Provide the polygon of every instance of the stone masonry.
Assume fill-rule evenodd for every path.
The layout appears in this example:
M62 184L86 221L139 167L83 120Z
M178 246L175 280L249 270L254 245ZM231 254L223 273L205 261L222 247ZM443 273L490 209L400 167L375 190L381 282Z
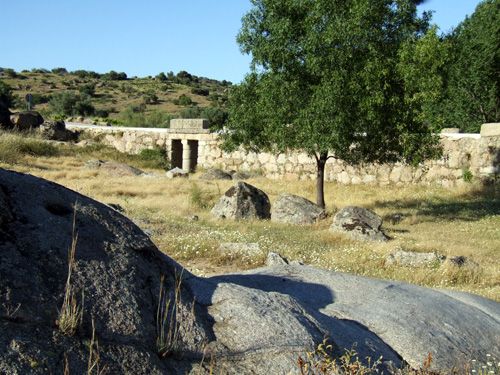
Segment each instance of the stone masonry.
M209 131L205 120L193 120L173 120L171 129L93 126L68 123L67 128L82 130L100 138L103 143L110 145L122 152L139 153L142 149L158 147L166 149L174 166L191 171L198 167L242 171L257 171L272 179L281 178L295 180L315 179L316 164L314 159L304 153L292 152L275 155L268 153L255 153L242 150L230 153L222 152L217 134ZM328 159L325 171L325 179L343 184L376 184L380 185L417 183L422 184L437 184L447 187L463 184L470 174L476 178L492 180L497 179L500 174L500 123L496 124L484 124L480 134L441 133L441 142L443 149L443 157L438 160L429 160L416 167L401 163L381 164L368 164L352 166L337 159Z

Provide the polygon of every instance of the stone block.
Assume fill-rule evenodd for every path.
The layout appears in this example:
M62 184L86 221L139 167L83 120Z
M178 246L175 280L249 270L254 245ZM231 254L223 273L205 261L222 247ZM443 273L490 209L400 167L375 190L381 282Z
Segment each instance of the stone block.
M441 130L441 134L454 134L459 133L461 132L460 128L444 128Z
M492 136L500 137L500 123L486 123L481 126L481 130L480 133L481 137L494 137Z
M205 119L173 119L171 120L170 121L170 129L182 130L186 129L193 130L199 130L208 129L209 125L209 121Z

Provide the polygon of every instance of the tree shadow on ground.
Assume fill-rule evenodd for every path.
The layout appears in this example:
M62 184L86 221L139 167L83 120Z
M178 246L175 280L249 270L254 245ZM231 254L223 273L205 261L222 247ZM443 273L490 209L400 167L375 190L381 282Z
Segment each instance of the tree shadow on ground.
M404 210L416 210L416 215L451 220L472 221L476 221L489 216L500 215L500 182L490 182L473 191L461 195L454 198L432 199L412 199L385 201L377 201L368 208L376 210L382 208L396 211L402 211L404 216ZM389 219L393 215L387 215Z

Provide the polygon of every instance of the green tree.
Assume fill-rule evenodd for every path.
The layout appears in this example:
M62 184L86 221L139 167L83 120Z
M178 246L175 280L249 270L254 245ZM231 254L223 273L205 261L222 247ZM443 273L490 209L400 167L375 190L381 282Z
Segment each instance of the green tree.
M1 80L0 81L0 103L1 103L7 108L13 108L14 98L12 94L12 88L6 83Z
M76 115L89 116L94 114L95 109L91 102L89 97L84 95L80 96L72 92L59 92L54 94L53 93L49 102L49 108L52 113L58 116L67 116Z
M223 136L225 149L231 150L241 145L250 150L270 150L276 152L291 150L303 150L315 158L317 165L317 204L324 208L324 171L328 157L335 157L351 163L377 161L381 162L398 160L417 161L427 156L429 148L437 142L428 125L421 121L405 122L405 81L398 70L400 49L406 41L419 38L427 28L429 16L417 17L416 7L422 0L252 0L253 7L244 17L238 40L243 52L252 54L252 70L241 84L233 87L230 92L229 109L229 122Z
M500 0L484 0L478 6L470 18L466 18L447 38L450 51L446 98L442 107L442 114L448 126L456 126L467 132L478 132L482 123L500 121Z

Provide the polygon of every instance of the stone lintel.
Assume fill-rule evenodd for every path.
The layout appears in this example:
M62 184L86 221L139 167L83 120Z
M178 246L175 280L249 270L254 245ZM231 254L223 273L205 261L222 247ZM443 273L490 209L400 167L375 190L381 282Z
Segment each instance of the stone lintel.
M199 130L208 129L209 125L209 124L208 120L204 119L173 119L171 120L170 121L170 129L183 129L181 130L190 129L194 129Z
M500 136L500 123L486 123L481 126L481 137L487 137Z

